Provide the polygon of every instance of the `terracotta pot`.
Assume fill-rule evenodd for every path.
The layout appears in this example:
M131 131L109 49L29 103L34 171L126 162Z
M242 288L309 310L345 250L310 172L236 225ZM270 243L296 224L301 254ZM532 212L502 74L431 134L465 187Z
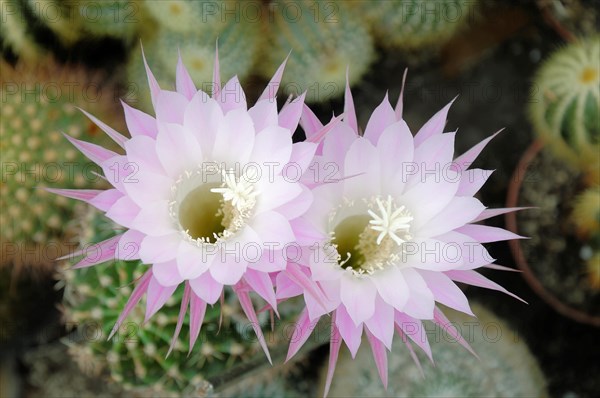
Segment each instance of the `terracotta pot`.
M594 316L572 307L565 303L544 287L532 270L527 260L524 255L521 244L521 240L516 239L509 241L510 248L517 265L522 271L524 278L537 295L541 298L559 313L578 322L585 323L600 327L600 316ZM543 143L538 140L532 143L524 153L510 181L507 197L507 207L519 207L519 197L523 181L529 166L543 147ZM512 212L505 215L507 227L510 231L519 234L516 213Z

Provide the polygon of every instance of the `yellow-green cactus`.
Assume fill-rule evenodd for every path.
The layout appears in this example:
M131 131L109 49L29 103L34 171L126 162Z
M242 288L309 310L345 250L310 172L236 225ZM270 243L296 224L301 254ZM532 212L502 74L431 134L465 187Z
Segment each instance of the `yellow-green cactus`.
M298 95L307 90L306 102L321 102L330 100L344 93L347 69L350 85L359 81L374 59L375 54L373 42L363 18L344 2L288 1L272 1L269 5L269 19L266 18L267 40L260 66L260 71L264 77L269 77L285 57L290 54L282 82L282 86L287 93Z
M211 30L199 22L195 31L183 33L171 30L166 26L160 28L155 34L144 41L144 51L149 65L159 84L163 89L173 89L176 68L179 52L191 76L198 88L208 92L212 90L212 77L217 39L219 52L221 78L225 82L236 74L241 81L248 76L254 63L261 37L260 26L255 23L246 22L242 19L237 23L235 19L231 19L226 23L222 23L220 19L214 21ZM127 68L127 86L132 96L127 96L127 101L148 112L152 110L149 100L150 96L141 51L136 50L129 61Z
M476 0L467 1L461 0L420 0L376 1L361 0L351 2L357 10L363 13L379 43L386 48L413 49L441 45L472 20L477 2Z
M533 84L530 108L530 116L536 133L549 144L557 156L576 166L587 174L588 182L600 184L600 34L567 45L554 53L546 60L537 73Z

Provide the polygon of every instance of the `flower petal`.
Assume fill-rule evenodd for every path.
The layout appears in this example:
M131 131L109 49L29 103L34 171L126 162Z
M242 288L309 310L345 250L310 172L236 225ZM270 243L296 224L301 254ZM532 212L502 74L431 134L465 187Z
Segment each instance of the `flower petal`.
M350 317L357 326L368 319L374 314L375 308L375 301L377 290L370 279L357 277L347 271L341 278L341 282L340 297Z

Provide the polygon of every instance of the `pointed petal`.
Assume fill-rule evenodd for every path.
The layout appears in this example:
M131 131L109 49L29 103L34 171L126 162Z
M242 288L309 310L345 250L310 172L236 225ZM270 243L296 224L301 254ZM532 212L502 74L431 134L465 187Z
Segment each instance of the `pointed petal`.
M184 120L184 113L190 101L183 95L177 92L163 90L159 93L155 109L157 122L182 124Z
M510 207L508 208L504 208L486 209L473 221L478 222L500 215L512 212L517 211L532 209L531 207Z
M299 264L289 263L286 272L289 278L303 288L305 292L312 296L315 301L319 303L323 310L323 314L328 312L327 305L325 304L327 300L315 282L310 279L300 268Z
M358 325L371 317L375 310L375 301L377 289L369 278L356 278L353 274L345 275L340 280L341 284L340 297L355 325Z
M454 270L445 272L445 274L453 280L457 282L461 282L470 285L485 288L498 291L506 294L522 302L527 303L527 302L514 294L509 292L504 288L498 284L490 280L484 276L473 270Z
M121 239L122 235L117 235L113 237L89 247L86 248L85 252L85 258L72 267L74 269L84 268L92 266L111 260L115 259L115 253L117 249L119 240Z
M189 73L184 65L181 57L181 53L179 53L177 66L176 71L176 87L177 91L189 100L191 100L197 90L195 85L191 78Z
M491 136L483 140L474 146L466 152L459 156L453 161L455 170L460 171L467 170L491 140L496 137L499 133L503 131L502 129Z
M259 342L269 361L272 365L272 362L267 345L258 320L256 313L249 296L246 290L237 288L239 284L233 289L237 291L236 292L240 303L244 312L251 323Z
M324 391L324 398L328 395L336 365L342 340L340 333L335 323L335 312L332 316L331 329L332 329L331 333L330 346L329 362L328 369L326 379L326 383Z
M472 196L476 194L481 188L494 171L495 170L471 169L462 173L459 187L457 193L458 196Z
M230 111L236 109L242 109L247 112L247 106L246 97L241 85L239 81L237 76L235 76L229 80L222 89L219 96L218 101L221 105L224 114L226 114Z
M219 60L218 47L217 43L215 50L215 56L213 73L212 92L212 98L218 101L220 94L221 86L220 69Z
M188 281L195 294L201 299L211 305L215 304L219 299L223 291L223 285L215 280L207 271L195 279Z
M156 137L158 131L155 118L141 111L130 106L122 100L121 102L124 112L125 118L129 133L133 137L140 135L143 135L152 138Z
M117 259L129 261L130 260L139 259L139 252L142 240L146 236L138 231L129 229L122 234L117 246L117 250L115 254L115 258Z
M108 211L116 202L125 195L117 189L109 189L100 192L99 194L89 201L91 205L104 212Z
M431 349L425 328L420 320L415 319L401 312L395 312L395 320L397 327L403 331L405 335L409 337L416 345L420 347L433 364L433 358Z
M252 269L248 269L244 275L244 279L253 290L268 303L277 314L277 301L273 287L272 281L270 277L267 273L257 271Z
M377 145L380 137L384 130L389 126L393 124L397 121L394 111L389 101L387 92L381 104L374 110L368 122L365 130L364 137L370 141L373 145Z
M175 331L174 332L169 349L167 353L166 357L168 357L176 345L177 339L180 333L185 315L187 311L188 306L190 299L191 290L189 284L186 282L185 286L177 322Z
M206 311L207 303L199 297L192 291L190 294L190 343L189 352L191 352L199 335Z
M109 341L115 333L119 330L120 326L124 320L137 304L141 299L146 292L152 276L151 270L148 270L140 279L138 283L134 289L123 310L119 316L108 338Z
M293 134L297 128L303 111L304 103L306 92L305 92L284 106L279 113L279 125L289 130Z
M413 360L418 368L420 372L422 377L424 378L425 376L422 366L419 359L410 342L407 337L402 330L397 324L396 326L396 330L409 352L410 355Z
M336 311L335 322L340 334L350 351L352 358L355 358L357 352L360 346L362 340L363 324L355 325L353 321L350 317L344 306L339 306Z
M467 298L464 294L461 289L456 286L448 276L441 272L427 271L421 269L420 273L429 288L432 292L436 301L449 307L475 317L471 309Z
M267 99L273 102L276 97L287 61L288 62L289 54L278 68L273 76L265 88L257 102Z
M406 304L409 298L409 289L402 273L395 266L391 266L375 275L373 275L371 279L377 288L378 293L384 301L398 310L402 310Z
M455 196L443 210L432 218L419 229L419 237L423 238L428 237L434 237L456 229L474 220L485 208L479 200L473 197L463 196Z
M317 318L311 321L308 315L308 310L305 308L300 315L297 320L295 324L294 332L290 339L290 343L287 354L285 362L288 362L300 349L309 338L317 323L320 317Z
M372 351L378 372L385 389L387 390L388 382L388 369L387 354L384 346L380 340L375 337L367 328L365 331L372 350Z
M310 108L304 103L302 115L300 120L300 124L305 133L307 141L313 137L320 131L323 129L323 125Z
M256 132L260 132L266 128L272 126L277 126L279 122L278 119L279 118L276 101L263 100L258 102L248 110L248 113L252 119L254 124L254 128ZM288 136L292 133L286 132Z
M112 158L118 154L103 147L98 145L76 139L64 134L65 137L82 153L89 159L95 163L100 166L107 160Z
M344 120L353 131L358 135L358 126L355 108L352 94L350 89L349 82L349 71L347 68L346 73L346 83L344 101L344 116L345 114Z
M144 322L147 322L166 302L172 295L177 287L177 285L169 286L163 286L155 279L157 278L152 277L148 286L147 292L146 305L145 318Z
M144 52L142 47L142 55L145 68L147 74L148 82L150 90L152 102L155 109L156 109L158 96L161 90L158 83L156 79L152 73L148 65Z
M403 98L405 85L408 69L409 68L406 68L403 75L402 84L397 104L395 109L395 113L397 120L402 120L403 118Z
M443 329L459 343L473 355L479 359L478 355L476 354L465 339L461 335L457 329L448 319L439 308L436 307L434 311L434 318L433 322L440 326Z
M432 319L435 306L435 302L433 294L426 284L419 272L417 270L410 268L406 268L401 270L410 290L409 299L403 311L410 316L419 319Z
M163 286L177 286L185 280L180 274L177 268L177 264L175 260L171 260L166 262L155 262L152 266L152 270L154 278Z
M439 111L430 119L422 126L415 136L415 146L417 147L430 138L434 136L442 134L446 123L447 117L448 112L451 106L456 99L455 97L452 101Z
M459 228L455 231L467 235L475 239L481 243L486 243L517 239L528 239L498 227L486 226L484 225L470 224Z
M127 140L127 137L124 136L89 113L79 107L78 109L82 112L95 124L103 131L116 143L121 147L124 148L124 144Z
M51 193L63 196L69 198L83 201L89 203L97 196L105 191L104 190L84 189L59 189L53 188L43 187L44 190Z
M375 302L375 310L373 316L366 321L365 322L366 329L379 341L383 343L391 351L394 332L394 313L395 311L393 307L385 302L377 295Z

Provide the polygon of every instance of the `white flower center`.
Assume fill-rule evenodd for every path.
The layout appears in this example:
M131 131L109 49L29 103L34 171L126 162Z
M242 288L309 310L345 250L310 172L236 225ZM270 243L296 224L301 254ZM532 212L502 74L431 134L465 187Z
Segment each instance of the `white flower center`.
M375 197L360 203L348 202L333 212L330 218L331 225L335 226L331 230L331 246L335 250L339 266L347 270L351 270L355 275L372 274L377 271L384 269L390 264L398 262L403 249L403 244L413 238L409 235L410 223L413 218L404 206L398 206L389 195L385 200L380 197Z
M258 193L255 188L253 177L245 174L237 176L234 169L219 168L220 173L214 173L214 168L209 172L204 168L200 168L192 172L186 171L177 180L172 189L172 199L170 203L170 215L186 238L197 245L213 245L234 235L243 227L252 215L255 206Z

